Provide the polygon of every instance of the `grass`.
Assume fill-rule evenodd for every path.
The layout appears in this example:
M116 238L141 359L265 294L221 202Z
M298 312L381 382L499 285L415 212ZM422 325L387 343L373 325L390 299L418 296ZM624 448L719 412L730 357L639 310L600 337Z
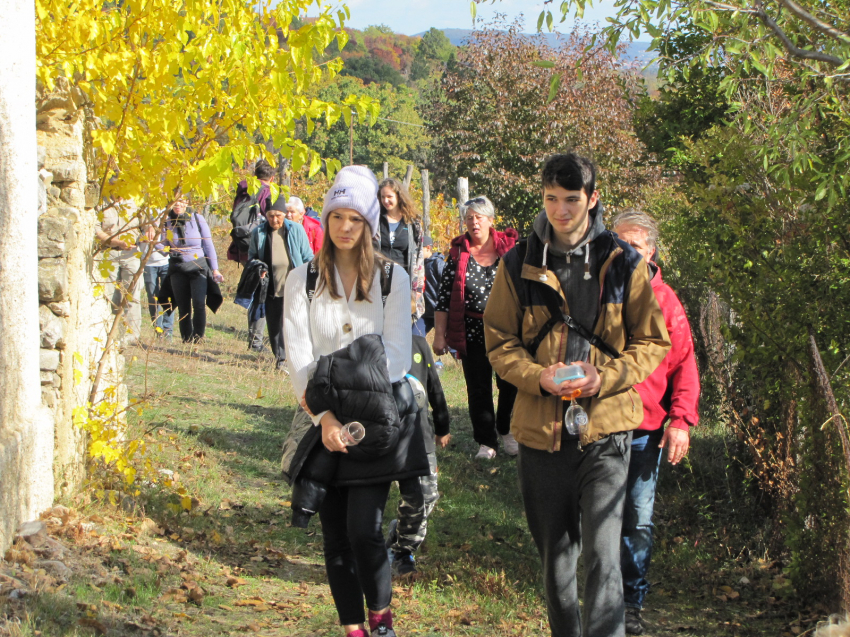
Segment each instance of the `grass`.
M305 530L288 527L289 488L279 475L280 450L296 406L288 377L273 370L272 356L248 353L245 312L227 300L217 315L210 315L206 343L195 347L155 340L151 332L133 352L127 369L131 396L143 399L130 420L131 435L146 435L154 465L174 473L194 499L191 512L174 513L170 495L143 486L134 514L84 496L72 504L97 527L72 543L78 557L70 583L47 585L22 602L0 601L0 635L227 635L244 633L293 637L341 635L324 573L318 521ZM418 575L394 582L394 605L400 635L445 636L548 636L539 561L524 519L514 460L501 456L488 463L476 463L461 368L447 360L443 381L452 417L452 445L438 453L441 497L429 523L429 536L417 557ZM721 425L711 423L695 432L690 464L679 467L663 466L656 512L657 548L650 576L654 584L646 614L655 636L792 635L808 624L777 591L783 591L781 573L766 555L759 533L758 516L728 459L728 435ZM239 275L231 263L224 265L226 299L232 298ZM385 518L392 519L398 495L392 490Z

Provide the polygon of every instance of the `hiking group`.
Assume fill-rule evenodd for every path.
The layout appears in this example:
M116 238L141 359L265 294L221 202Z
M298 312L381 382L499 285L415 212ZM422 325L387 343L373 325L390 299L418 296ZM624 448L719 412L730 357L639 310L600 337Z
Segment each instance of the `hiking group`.
M297 197L270 199L274 169L262 159L254 168L262 188L252 196L242 181L234 204L229 258L244 265L235 301L248 310L249 347L262 351L266 329L277 369L289 374L299 405L284 443L282 472L292 486L293 525L304 526L316 512L321 523L328 582L346 637L394 636L391 578L416 571L415 552L425 539L428 518L438 499L436 450L450 444L449 413L440 383L440 356L450 354L461 360L478 460L486 463L501 453L516 457L520 491L529 528L541 559L550 630L553 637L616 637L645 631L641 611L647 593L656 484L663 448L674 465L689 451L689 429L698 423L699 382L690 327L681 302L663 281L657 262L658 226L645 212L627 209L606 225L592 161L572 153L550 156L540 171L542 207L527 236L494 227L496 212L488 197L474 197L461 206L467 232L451 240L448 258L435 253L404 184L390 178L379 183L370 169L353 165L340 170L324 197L320 218ZM206 221L176 205L168 216L169 231L153 249L172 246L173 291L184 341L203 337L203 305L214 289L203 286L198 261L207 260L210 285L220 280ZM383 514L393 481L398 481L401 500L385 534ZM584 601L580 607L576 568L584 551ZM423 337L434 329L432 346Z

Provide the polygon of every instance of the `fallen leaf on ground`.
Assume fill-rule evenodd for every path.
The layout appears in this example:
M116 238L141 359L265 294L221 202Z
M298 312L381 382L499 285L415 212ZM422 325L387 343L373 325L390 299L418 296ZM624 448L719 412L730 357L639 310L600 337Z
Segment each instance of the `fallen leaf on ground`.
M106 634L107 630L105 626L100 622L95 619L87 617L83 617L78 620L78 625L94 629L97 633L102 635Z

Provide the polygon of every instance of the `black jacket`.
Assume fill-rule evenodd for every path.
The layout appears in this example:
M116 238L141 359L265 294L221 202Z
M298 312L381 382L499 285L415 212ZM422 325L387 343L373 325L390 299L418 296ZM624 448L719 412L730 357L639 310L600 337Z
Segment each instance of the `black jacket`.
M366 436L359 445L348 448L348 454L329 454L319 441L320 451L327 455L338 457L338 465L329 483L338 486L373 484L411 477L427 475L430 471L417 410L410 387L406 380L391 384L388 376L385 351L380 335L363 335L346 348L320 358L316 372L307 387L306 402L313 414L330 409L343 424L356 420L362 423L366 429ZM314 479L320 479L306 466L313 461L309 458L302 469ZM327 465L327 461L319 461L320 465Z
M441 253L436 253L432 256L424 261L425 279L425 288L424 292L425 306L425 312L423 316L428 317L433 317L438 298L443 272L446 265L444 257Z
M251 306L252 300L256 299L258 303L265 303L269 280L267 263L259 259L253 259L246 263L241 275L237 288L235 301L234 302L243 307L247 308ZM260 276L264 273L266 273L265 277Z
M421 426L425 445L427 453L434 453L436 449L434 435L444 436L450 433L450 419L449 412L439 376L436 370L430 348L425 338L414 334L413 339L413 352L412 365L409 373L422 383L426 390L433 417L433 427L428 415L427 405L420 413Z

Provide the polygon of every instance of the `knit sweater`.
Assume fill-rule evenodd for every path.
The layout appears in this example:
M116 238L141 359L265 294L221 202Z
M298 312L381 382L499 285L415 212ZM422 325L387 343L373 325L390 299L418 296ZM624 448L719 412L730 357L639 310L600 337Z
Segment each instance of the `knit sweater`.
M170 246L170 255L179 255L185 263L205 256L212 271L218 269L217 257L208 224L202 215L193 212L191 208L187 208L186 214L188 218L183 229L183 239L179 238L175 225L175 221L169 217L166 221L161 237L161 242L154 247L159 251L165 246Z
M360 336L367 334L382 335L387 357L388 370L391 383L401 380L410 369L412 347L410 287L409 278L404 269L396 265L393 270L391 290L384 307L381 301L380 272L375 273L370 292L371 302L356 301L356 289L352 290L351 298L332 299L327 289L317 293L311 302L307 299L306 286L308 263L293 270L287 278L284 296L284 339L287 344L287 364L296 398L300 401L306 389L309 378L320 356L327 355L349 345ZM343 285L339 274L335 272L337 290L342 291ZM313 416L313 424L318 424L325 412Z

